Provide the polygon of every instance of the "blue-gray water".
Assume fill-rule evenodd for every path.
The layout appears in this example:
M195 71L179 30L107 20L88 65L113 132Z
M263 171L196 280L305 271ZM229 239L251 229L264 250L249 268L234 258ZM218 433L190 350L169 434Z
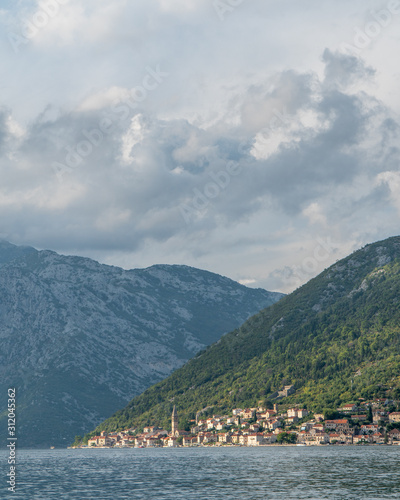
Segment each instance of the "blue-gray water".
M47 500L77 500L90 499L103 500L114 499L179 500L338 499L371 499L400 498L400 447L278 447L244 448L153 449L43 450L39 451L17 450L17 494L7 493L6 485L7 459L6 452L0 452L2 482L0 492L0 499Z

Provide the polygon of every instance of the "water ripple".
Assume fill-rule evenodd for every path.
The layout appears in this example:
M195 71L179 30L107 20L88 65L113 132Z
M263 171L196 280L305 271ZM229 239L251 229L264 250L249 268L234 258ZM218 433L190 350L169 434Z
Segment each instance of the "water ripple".
M321 500L347 500L400 498L400 447L282 447L234 448L83 450L18 450L17 461L17 493L7 495L6 484L7 461L5 452L0 453L0 473L4 479L0 491L0 497L18 500L110 500L128 499L139 500L265 500L298 499Z

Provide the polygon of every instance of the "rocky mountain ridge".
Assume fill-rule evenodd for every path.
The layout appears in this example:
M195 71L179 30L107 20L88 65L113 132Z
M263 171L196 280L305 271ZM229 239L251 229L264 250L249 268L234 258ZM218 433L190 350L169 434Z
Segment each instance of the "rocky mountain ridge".
M38 251L30 247L19 247L3 241L0 245L0 388L3 394L9 386L17 387L19 431L24 446L67 445L78 431L84 433L152 384L163 379L202 349L258 311L279 299L282 294L247 288L227 278L208 272L185 266L156 265L146 269L126 270L116 267L104 265L87 258L60 255L51 251ZM0 418L5 419L4 408L0 408Z

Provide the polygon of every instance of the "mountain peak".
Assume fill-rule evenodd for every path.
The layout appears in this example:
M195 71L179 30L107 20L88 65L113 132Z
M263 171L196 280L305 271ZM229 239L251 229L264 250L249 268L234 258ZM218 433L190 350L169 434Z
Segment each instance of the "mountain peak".
M49 250L38 251L30 247L20 247L4 241L0 246L0 335L2 342L0 353L0 392L11 386L18 386L20 442L25 446L46 446L67 444L77 432L83 433L88 431L149 386L163 379L197 353L243 322L250 316L279 299L283 295L260 290L248 289L222 276L186 266L155 265L149 268L126 271L120 268L101 264L88 258L61 255ZM0 402L0 421L7 413Z

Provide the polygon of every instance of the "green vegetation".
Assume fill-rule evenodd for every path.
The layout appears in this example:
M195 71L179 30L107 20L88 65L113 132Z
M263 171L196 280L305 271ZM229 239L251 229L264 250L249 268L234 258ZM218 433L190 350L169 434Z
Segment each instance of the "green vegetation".
M75 438L74 442L72 444L73 447L79 446L82 441L82 436L78 435L76 435Z
M277 402L306 405L312 412L338 408L343 404L364 398L385 397L400 399L400 236L365 247L332 266L310 282L250 319L240 328L226 335L218 342L212 345L166 379L151 387L99 426L94 432L120 430L125 428L156 424L168 429L172 405L175 404L180 415L188 421L195 418L196 411L211 405L214 413L229 411L236 407L254 406L261 400L268 404L276 401L276 392L288 383L296 387L296 394Z
M297 435L295 433L281 432L277 437L277 442L280 444L292 444L296 443L297 439Z

